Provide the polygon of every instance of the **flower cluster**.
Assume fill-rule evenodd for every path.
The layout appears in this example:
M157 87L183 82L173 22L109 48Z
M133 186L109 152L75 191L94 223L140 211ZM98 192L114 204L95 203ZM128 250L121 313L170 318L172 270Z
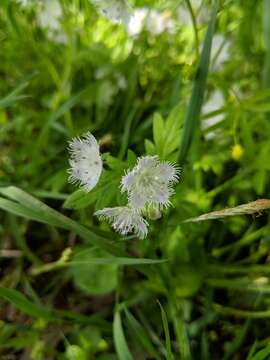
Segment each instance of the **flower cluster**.
M174 193L173 186L179 179L179 170L175 164L168 162L159 160L158 156L146 156L138 158L135 168L130 170L122 177L120 187L122 192L127 192L128 202L126 206L107 208L94 212L99 219L108 221L116 231L123 235L133 232L140 238L144 238L147 234L148 230L148 223L143 216L147 216L152 219L160 217L160 211L171 204L170 197ZM71 141L69 149L71 154L69 175L69 181L73 183L80 183L85 191L90 191L97 183L102 171L102 162L97 141L91 133L87 133L83 138L76 138Z

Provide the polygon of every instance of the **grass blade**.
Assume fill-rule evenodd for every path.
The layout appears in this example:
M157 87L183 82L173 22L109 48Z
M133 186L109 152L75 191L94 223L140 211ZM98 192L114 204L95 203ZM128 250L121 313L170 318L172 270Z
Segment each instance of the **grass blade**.
M123 255L123 252L120 247L107 239L97 234L85 227L48 206L22 190L11 185L10 187L0 188L0 193L14 201L12 201L0 198L0 208L1 208L14 214L36 221L48 224L53 226L62 228L68 230L73 231L84 239L89 243L105 250L114 255Z
M22 294L18 291L17 290L0 287L0 297L2 297L6 300L11 303L17 308L23 312L33 317L38 318L42 318L48 320L55 320L55 316L48 310L44 307L40 305L38 305L30 301Z
M130 352L124 335L120 314L118 311L115 312L113 323L113 333L114 343L118 357L119 360L133 360L133 358Z
M216 0L213 8L210 21L208 27L204 42L202 51L201 56L198 67L188 108L186 117L185 119L181 145L178 156L178 162L181 167L186 159L188 152L190 146L195 132L198 126L199 116L203 101L210 60L211 48L212 44L212 40L214 33L217 13L219 6L219 0Z
M125 314L129 325L131 329L134 336L138 341L153 358L157 360L160 360L161 358L158 353L154 347L147 334L142 326L137 320L129 311L127 308L124 308Z
M172 354L171 345L170 335L169 331L169 327L167 317L165 312L160 302L158 300L158 304L159 306L161 311L161 315L162 319L163 327L165 335L165 339L167 356L166 359L168 360L172 360L174 359Z

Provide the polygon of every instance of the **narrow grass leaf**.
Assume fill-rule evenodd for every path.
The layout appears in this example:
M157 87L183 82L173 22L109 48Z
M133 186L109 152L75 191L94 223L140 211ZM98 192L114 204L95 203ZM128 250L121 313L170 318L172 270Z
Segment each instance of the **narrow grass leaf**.
M54 320L56 316L53 316L51 312L44 307L40 305L38 305L28 300L23 294L16 290L2 287L0 287L0 297L4 298L4 299L13 304L16 308L25 313L33 317L38 318L42 318L46 320Z
M219 6L219 0L216 0L213 8L207 31L204 42L202 51L201 56L198 67L188 108L186 117L184 123L181 146L179 150L178 158L178 162L181 167L184 164L194 135L199 125L199 118L204 96L205 91L211 52L212 43L212 39L214 34L216 19Z
M133 360L133 358L128 347L123 330L120 314L117 310L114 315L113 326L113 333L114 343L118 357L119 360Z
M137 320L129 311L126 307L124 309L128 324L132 332L132 333L137 340L145 349L152 358L159 360L162 358L160 356L154 347L147 334L143 327Z
M224 349L225 347L225 353L223 359L223 360L227 360L232 359L234 354L236 354L237 351L240 347L244 341L248 331L250 324L250 319L248 319L239 330L236 334L235 338L230 342L225 344Z
M157 301L161 311L161 315L162 319L163 327L165 335L165 339L167 356L166 359L168 360L172 360L174 359L172 354L171 343L170 335L169 331L169 327L167 318L166 313L163 308L160 302L158 301Z
M5 210L17 215L40 222L72 231L82 237L88 242L101 248L115 255L123 255L121 248L112 242L101 236L96 234L92 231L48 206L22 190L11 185L10 187L0 188L0 193L13 200L13 202L5 199L0 199L0 207Z

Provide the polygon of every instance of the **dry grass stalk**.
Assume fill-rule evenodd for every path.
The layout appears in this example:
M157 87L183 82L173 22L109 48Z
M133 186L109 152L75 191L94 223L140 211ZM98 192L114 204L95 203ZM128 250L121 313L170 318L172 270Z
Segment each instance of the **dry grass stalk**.
M259 199L255 201L254 201L234 207L208 213L200 215L200 216L192 218L190 218L184 221L185 222L198 222L208 220L218 219L230 216L246 215L246 214L250 215L255 214L261 214L262 211L270 208L270 200L266 199Z

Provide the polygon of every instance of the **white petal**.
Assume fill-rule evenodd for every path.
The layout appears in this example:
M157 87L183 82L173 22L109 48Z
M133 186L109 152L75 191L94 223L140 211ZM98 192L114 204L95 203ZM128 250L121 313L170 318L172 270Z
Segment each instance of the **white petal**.
M133 232L140 238L144 238L148 232L147 228L148 224L144 218L134 209L127 206L121 207L105 208L94 213L101 219L106 220L111 224L114 229L123 235Z
M126 175L122 177L121 182L121 190L122 192L130 189L133 185L136 179L134 172L130 171L132 172L127 173Z
M168 162L163 162L159 164L157 168L158 172L158 175L163 181L168 182L176 182L179 180L179 176L180 170L176 165Z
M158 156L144 156L140 158L139 158L136 165L135 170L140 171L138 170L143 170L144 168L148 169L157 165L158 163Z

